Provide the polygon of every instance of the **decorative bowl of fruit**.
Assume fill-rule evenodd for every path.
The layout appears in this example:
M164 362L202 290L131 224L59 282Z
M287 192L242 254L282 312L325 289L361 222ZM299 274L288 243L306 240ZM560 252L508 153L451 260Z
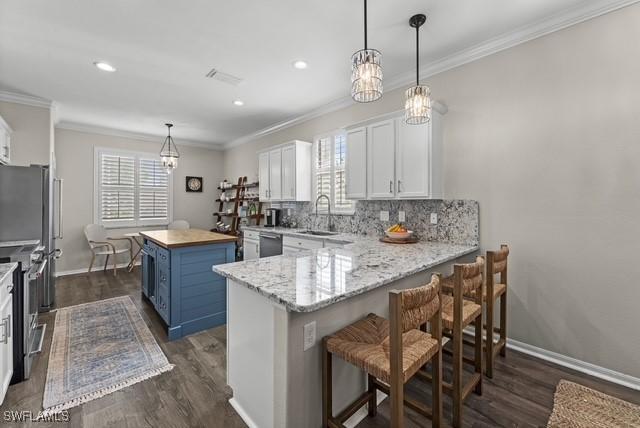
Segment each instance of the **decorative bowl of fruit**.
M399 224L395 224L385 231L385 235L391 239L404 240L409 239L412 235L414 231L407 230L403 225Z

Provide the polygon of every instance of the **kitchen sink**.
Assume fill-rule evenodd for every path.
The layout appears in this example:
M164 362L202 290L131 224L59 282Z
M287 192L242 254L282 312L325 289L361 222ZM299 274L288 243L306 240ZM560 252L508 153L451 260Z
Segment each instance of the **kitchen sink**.
M299 233L306 234L317 236L331 236L339 234L337 233L339 232L334 232L315 230L307 230Z

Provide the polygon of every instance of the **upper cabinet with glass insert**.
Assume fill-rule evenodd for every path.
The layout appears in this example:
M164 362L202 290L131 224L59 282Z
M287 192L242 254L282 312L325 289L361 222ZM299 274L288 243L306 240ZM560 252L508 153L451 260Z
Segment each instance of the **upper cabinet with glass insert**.
M431 121L425 124L413 125L405 123L404 116L399 112L348 127L346 147L346 196L351 199L378 199L382 200L395 199L443 199L442 136L442 116L446 111L446 107L439 103L434 103Z
M311 201L311 191L310 181L311 173L311 143L296 140L291 142L276 146L258 153L259 185L259 195L260 201Z

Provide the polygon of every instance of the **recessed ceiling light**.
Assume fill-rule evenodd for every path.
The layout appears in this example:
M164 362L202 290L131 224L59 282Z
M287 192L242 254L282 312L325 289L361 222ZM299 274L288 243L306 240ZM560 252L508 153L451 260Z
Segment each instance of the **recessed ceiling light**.
M234 105L239 106L243 106L244 104L245 103L241 100L234 100L233 103Z
M116 68L109 64L105 62L99 61L94 62L94 64L97 68L103 71L110 72L115 72L116 70Z
M302 69L306 69L308 67L308 63L305 61L301 60L297 60L293 62L293 64L294 68L302 70Z

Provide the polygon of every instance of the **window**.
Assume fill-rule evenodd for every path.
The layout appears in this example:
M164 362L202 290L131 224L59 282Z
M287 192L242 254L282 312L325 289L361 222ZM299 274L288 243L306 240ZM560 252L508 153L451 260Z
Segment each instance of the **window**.
M94 216L95 223L110 227L122 227L164 225L169 223L171 219L172 179L161 166L160 161L156 154L137 153L124 151L112 151L104 149L96 149L94 166L95 172L95 184L94 195L95 199Z
M355 202L346 199L346 185L345 168L346 146L346 134L341 131L329 135L320 137L315 140L314 147L314 191L315 197L322 194L328 195L331 200L331 211L340 214L354 214ZM327 202L324 198L318 202L318 211L327 212Z

